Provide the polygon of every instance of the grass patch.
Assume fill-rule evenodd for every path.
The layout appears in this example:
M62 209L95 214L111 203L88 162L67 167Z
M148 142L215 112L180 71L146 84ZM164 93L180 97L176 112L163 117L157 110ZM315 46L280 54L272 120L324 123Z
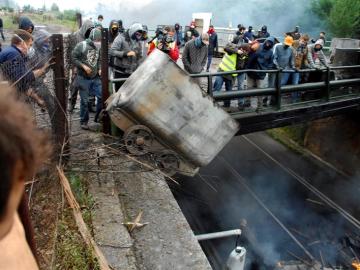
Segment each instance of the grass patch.
M93 250L86 245L79 232L73 216L71 208L65 208L58 225L58 237L56 247L56 258L55 269L75 269L87 269L96 270L100 269L97 259L94 255ZM87 183L84 178L76 174L70 174L68 177L74 195L80 206L84 220L91 232L92 231L91 210L94 207L95 203L94 199L88 194Z
M303 147L304 145L304 141L306 133L308 126L307 124L299 124L297 125L289 126L281 128L272 129L268 131L268 135L269 134L275 139L286 138L287 138L293 141L298 144L298 145Z
M61 26L68 29L71 32L75 32L77 28L77 24L76 21L70 20L64 20L66 19L61 20L55 17L51 17L51 19L47 19L50 17L44 17L44 15L34 14L24 14L24 16L29 17L35 25L52 25ZM14 30L18 28L18 24L15 18L18 16L14 14L6 14L2 17L4 25L4 29L9 30Z

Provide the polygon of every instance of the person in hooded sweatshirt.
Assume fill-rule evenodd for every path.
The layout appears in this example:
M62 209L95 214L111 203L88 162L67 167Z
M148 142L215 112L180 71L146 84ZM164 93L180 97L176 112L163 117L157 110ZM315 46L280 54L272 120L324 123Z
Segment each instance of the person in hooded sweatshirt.
M179 23L176 23L175 26L175 36L174 36L177 47L180 48L182 46L183 42L184 38L183 40L183 34L181 30L181 27Z
M119 33L119 22L117 20L113 20L110 22L109 29L109 42L110 46L118 35Z
M70 55L67 55L66 58L69 59L70 66L67 69L72 71L72 75L68 77L71 78L70 83L69 81L70 89L69 106L69 110L71 113L74 109L76 104L79 88L75 87L74 80L76 76L77 72L77 70L76 65L73 64L71 60L72 58L71 53L77 44L85 40L89 37L91 31L95 26L92 20L86 20L82 25L78 31L73 34L69 37L69 49L65 51L70 52Z
M33 23L29 18L25 16L21 16L19 19L19 29L25 30L26 31L31 34L33 34L35 28Z
M117 36L112 45L110 49L109 54L114 57L114 78L128 78L138 67L141 63L144 57L143 52L143 48L142 43L144 31L143 25L140 23L134 23L126 32ZM117 92L123 84L125 82L116 82L115 85L115 91Z
M274 63L276 69L285 70L294 70L295 68L295 61L294 54L292 46L294 42L294 39L290 36L286 36L283 43L275 47L274 51L274 55L273 59ZM281 78L281 84L282 86L287 84L289 79L290 78L292 73L287 72L283 72Z
M268 32L267 27L266 25L263 25L256 38L266 38L270 37L270 33Z
M307 57L310 68L314 68L319 69L325 67L325 68L328 67L328 62L327 64L326 58L323 52L324 41L322 39L318 39L315 43L316 44L312 44L308 45L308 52Z
M270 37L266 39L264 43L260 44L259 48L255 51L250 52L249 59L247 64L246 69L269 70L273 69L273 49L275 42L275 38L270 36ZM266 79L267 75L266 73L248 72L247 75L247 88L265 88L268 86L268 82ZM259 110L263 106L267 106L268 97L263 98L258 97L257 105Z
M78 69L78 71L75 83L79 90L81 100L80 105L80 120L81 128L86 130L88 129L89 113L88 103L89 95L96 96L97 100L95 123L102 109L102 90L100 77L101 71L100 57L101 39L101 30L97 28L94 28L86 40L77 44L72 53L73 62Z

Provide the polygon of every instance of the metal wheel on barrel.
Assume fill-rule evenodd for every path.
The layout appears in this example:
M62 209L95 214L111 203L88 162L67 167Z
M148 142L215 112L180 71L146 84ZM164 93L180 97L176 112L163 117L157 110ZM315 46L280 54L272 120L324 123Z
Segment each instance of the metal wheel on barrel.
M167 150L163 150L156 154L155 160L157 165L166 175L171 176L175 175L179 170L180 166L180 160L178 156L174 151L166 149Z
M124 138L125 145L128 152L132 154L137 156L141 156L146 154L150 152L153 144L154 138L154 136L152 132L148 127L141 125L135 125L126 130L123 138Z

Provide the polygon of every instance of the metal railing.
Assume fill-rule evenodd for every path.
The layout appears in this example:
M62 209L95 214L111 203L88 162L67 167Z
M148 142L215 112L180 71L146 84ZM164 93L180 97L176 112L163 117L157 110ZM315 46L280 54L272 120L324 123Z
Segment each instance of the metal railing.
M313 89L324 90L324 97L327 102L331 100L331 87L336 86L345 86L360 83L360 78L337 80L331 80L331 71L339 70L358 69L360 70L360 65L355 66L349 66L329 67L322 69L303 69L298 71L290 70L258 70L250 69L225 72L191 74L190 77L195 78L207 78L208 83L207 92L216 101L222 101L249 97L266 96L275 96L276 100L276 106L279 111L282 107L281 100L282 95L302 91L315 90ZM214 92L212 78L218 76L248 73L250 72L271 74L275 74L275 87L271 87L259 89L238 90L228 91L220 91ZM325 80L321 82L306 83L295 85L289 85L281 86L281 77L283 73L296 73L294 72L303 73L320 72L325 73Z

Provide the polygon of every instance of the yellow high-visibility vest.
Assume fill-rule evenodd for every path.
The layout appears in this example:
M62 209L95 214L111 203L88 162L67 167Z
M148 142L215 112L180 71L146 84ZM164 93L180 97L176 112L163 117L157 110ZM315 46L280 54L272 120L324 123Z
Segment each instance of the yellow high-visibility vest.
M234 71L236 70L237 54L233 53L235 54L230 55L226 53L225 53L224 57L223 57L221 62L219 66L222 71L226 72L230 71ZM238 75L236 74L232 74L232 76L236 77Z

